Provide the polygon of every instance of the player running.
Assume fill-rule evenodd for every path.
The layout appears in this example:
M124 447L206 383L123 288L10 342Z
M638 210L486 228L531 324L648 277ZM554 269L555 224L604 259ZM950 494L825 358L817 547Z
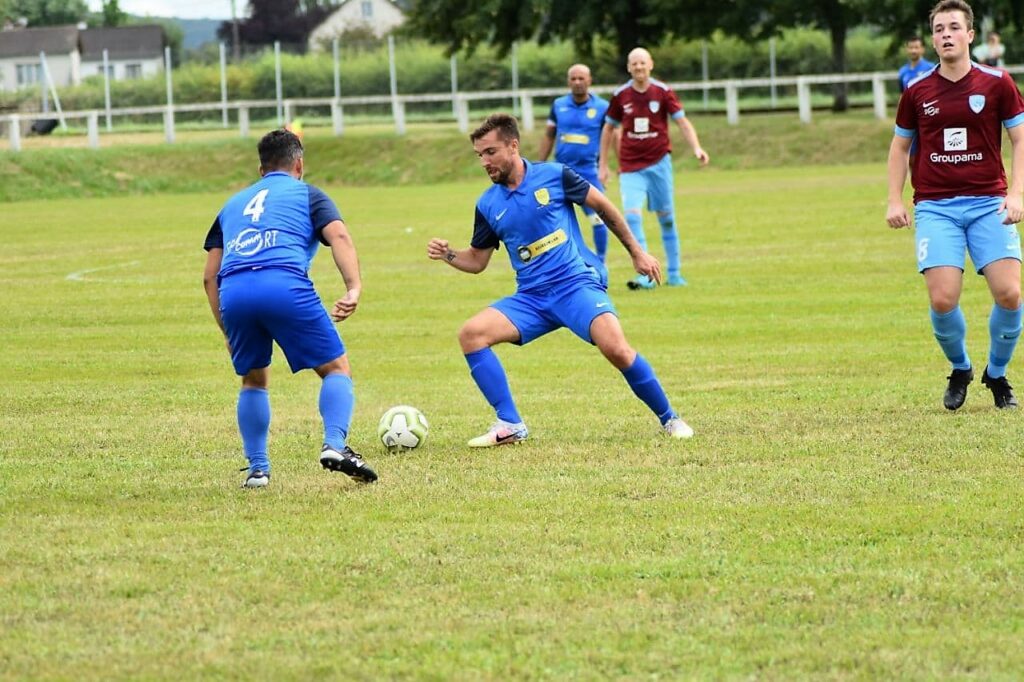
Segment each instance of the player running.
M630 229L643 250L647 249L642 212L644 205L658 215L667 260L668 286L681 286L687 284L681 273L679 238L675 221L673 175L668 121L674 120L702 167L709 163L709 156L701 146L695 128L689 120L673 90L666 84L651 78L654 63L649 52L642 48L636 48L628 54L627 65L632 79L613 93L602 134L599 167L599 180L606 185L609 177L609 154L615 134L614 128L623 127L619 149L620 189L624 212ZM628 283L629 289L652 289L656 284L649 278L641 275Z
M981 380L991 391L997 408L1015 408L1018 403L1005 375L1022 327L1020 271L1021 247L1016 225L1024 216L1024 126L1024 101L1008 72L970 62L969 47L974 37L972 8L961 0L941 0L931 11L932 42L940 60L939 67L911 84L901 97L888 162L889 191L887 221L892 229L911 225L902 197L911 142L916 138L919 144L912 171L918 269L923 273L928 292L933 333L952 368L942 403L949 411L962 407L975 372L966 348L966 322L959 304L967 250L978 273L985 277L994 301L989 320L990 344L988 363ZM1007 129L1012 145L1012 184L1007 193L1007 181L1001 158L1001 126Z

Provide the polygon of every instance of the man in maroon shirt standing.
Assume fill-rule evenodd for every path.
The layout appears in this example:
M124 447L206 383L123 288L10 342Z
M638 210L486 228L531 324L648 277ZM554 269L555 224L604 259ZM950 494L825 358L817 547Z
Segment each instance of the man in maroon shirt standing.
M1013 408L1018 405L1005 373L1021 331L1021 247L1016 225L1024 216L1024 101L1008 72L972 63L968 49L974 37L972 8L962 0L941 0L930 13L933 44L941 66L911 84L901 97L888 162L889 191L887 221L892 229L911 225L902 196L911 144L915 137L919 143L912 170L917 261L927 286L934 335L952 367L943 401L945 408L955 410L962 406L975 373L966 349L966 323L959 304L967 250L978 273L985 276L994 301L990 319L990 350L982 381L992 392L996 408ZM1006 128L1012 144L1012 181L1009 191L1001 157L1002 126Z
M616 127L621 125L623 129L619 150L620 189L625 216L632 232L646 252L647 246L643 226L642 210L646 201L648 210L656 212L661 228L668 269L668 284L673 287L687 284L681 273L678 235L674 219L674 195L668 118L676 122L683 136L702 166L709 162L709 156L702 148L695 130L673 90L666 84L651 78L653 61L647 49L637 47L628 54L627 67L632 79L613 93L602 132L599 165L599 180L606 186L609 178L608 155ZM631 289L653 289L656 283L642 275L627 283Z

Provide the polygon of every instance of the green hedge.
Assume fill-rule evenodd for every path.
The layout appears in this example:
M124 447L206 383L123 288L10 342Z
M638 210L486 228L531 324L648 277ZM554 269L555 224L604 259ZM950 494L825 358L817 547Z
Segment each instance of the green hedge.
M398 84L400 93L444 92L450 90L450 63L441 48L418 41L400 40L396 51ZM776 39L778 75L825 73L832 71L828 35L821 31L797 28ZM766 77L769 73L769 43L751 44L716 34L708 43L710 78ZM387 94L390 89L386 46L380 45L370 48L341 50L341 86L343 95ZM555 87L564 85L566 68L579 59L569 43L548 45L522 44L518 51L520 87ZM325 97L333 95L333 64L330 54L284 55L282 61L284 97ZM227 67L228 89L230 99L273 99L276 94L273 51L268 51ZM471 56L458 56L459 89L465 91L504 89L511 86L510 57L499 58L494 51L483 47ZM892 52L892 38L857 29L847 39L848 72L897 69L902 58ZM673 40L653 49L656 77L670 82L701 79L701 42ZM175 103L214 102L220 99L219 65L191 62L175 70L173 81ZM161 75L145 80L112 82L112 100L116 107L162 104L165 100L165 81ZM103 81L96 75L79 87L62 89L59 93L65 110L103 108ZM590 60L596 84L622 83L627 77L621 60L607 45L598 45L597 55ZM39 96L31 90L0 96L0 106L10 107Z

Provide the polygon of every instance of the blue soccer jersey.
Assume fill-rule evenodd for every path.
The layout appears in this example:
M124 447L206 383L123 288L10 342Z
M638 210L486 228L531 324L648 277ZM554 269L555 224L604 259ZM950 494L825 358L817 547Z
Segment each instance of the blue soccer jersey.
M573 236L579 229L573 204L583 204L591 186L570 168L558 163L530 163L523 160L525 172L523 180L517 188L511 189L501 184L495 184L482 195L476 206L474 232L471 244L476 249L497 248L504 243L517 278L518 291L530 291L582 276L596 279L597 275L583 258Z
M600 139L605 115L609 106L607 101L591 93L584 103L577 103L570 94L558 98L552 104L547 123L556 129L557 142L555 160L560 163L567 165L581 173L585 173L593 168L595 177L600 148Z
M322 229L335 220L341 220L340 213L331 199L322 191L283 172L270 172L256 183L236 194L226 203L208 232L205 249L223 248L224 252L219 275L220 279L237 271L265 268L279 268L305 275L322 239Z
M936 65L924 59L920 59L916 67L911 67L909 62L901 67L898 72L898 76L900 83L900 88L901 92L906 90L910 83L912 81L935 68Z

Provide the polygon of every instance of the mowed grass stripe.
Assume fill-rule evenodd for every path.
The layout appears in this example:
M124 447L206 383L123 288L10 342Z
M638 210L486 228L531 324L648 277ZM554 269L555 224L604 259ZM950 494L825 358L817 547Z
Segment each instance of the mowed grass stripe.
M939 403L947 369L930 333L911 235L884 227L884 169L876 165L680 174L677 183L687 288L628 293L629 261L619 246L611 249L612 291L625 328L698 434L685 444L660 439L655 421L598 353L563 330L526 347L499 350L532 438L516 448L471 453L463 442L487 427L492 415L472 383L454 337L462 320L514 288L504 250L481 276L466 276L425 258L425 242L432 235L468 243L475 199L487 180L427 187L332 189L359 245L366 288L358 314L341 326L355 372L357 401L352 440L383 476L379 485L361 488L318 469L317 379L289 375L279 354L272 373L272 487L254 494L237 490L242 459L233 417L237 385L201 290L202 236L225 198L220 194L16 203L5 208L0 307L5 350L0 362L0 676L14 678L207 677L288 679L653 677L1016 678L1024 668L1021 639L1020 415L997 413L978 384L960 413L948 415ZM398 402L422 408L433 426L426 449L406 455L383 454L372 437L380 413ZM972 357L984 363L990 302L982 279L968 275L964 299ZM341 295L341 280L321 253L313 275L326 300ZM647 218L649 244L661 254L657 224Z

